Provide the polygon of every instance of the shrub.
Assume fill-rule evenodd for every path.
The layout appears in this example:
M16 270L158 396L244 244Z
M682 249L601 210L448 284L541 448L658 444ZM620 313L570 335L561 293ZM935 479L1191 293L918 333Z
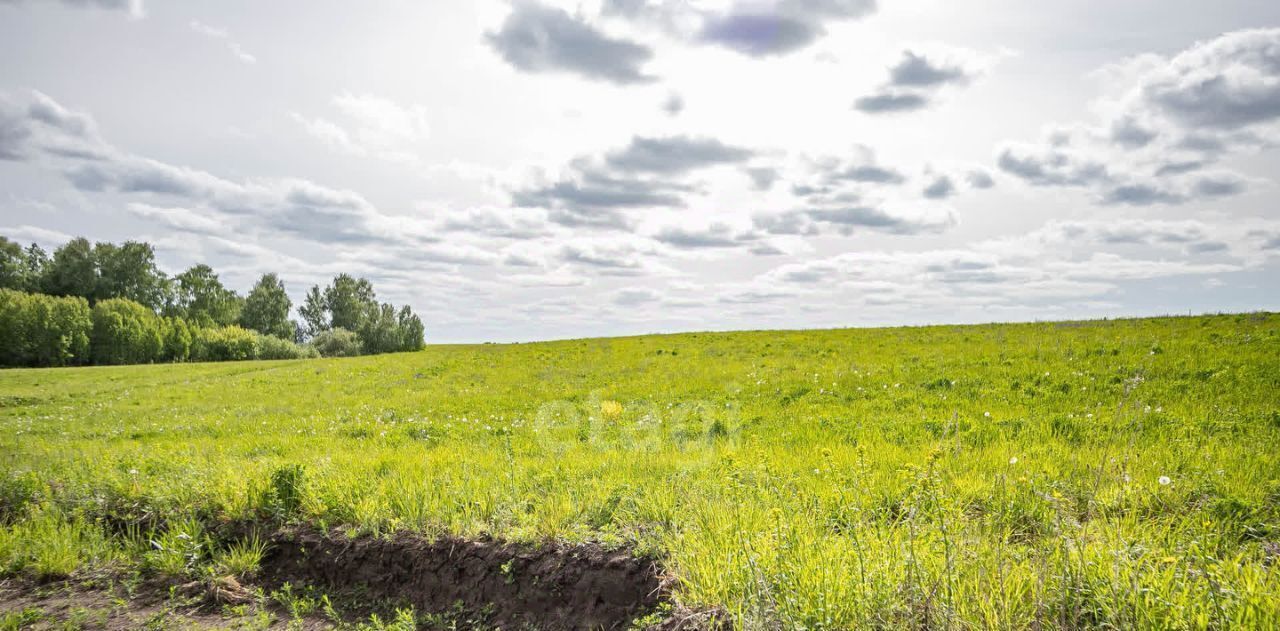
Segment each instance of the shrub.
M162 321L151 310L140 304L126 299L109 299L97 303L92 310L93 332L91 342L91 356L96 364L127 364L150 363L161 359L163 350Z
M85 363L89 358L90 334L93 325L87 300L76 297L55 297L38 294L29 294L8 289L0 291L0 365L41 366L61 366Z
M236 361L256 359L258 355L259 345L258 334L234 325L223 327L198 328L195 332L192 348L192 359L198 361Z
M361 355L363 348L360 340L354 332L341 328L335 328L318 333L311 341L311 346L323 357L351 357Z
M313 347L297 344L291 341L268 335L258 335L258 351L257 358L265 360L278 359L297 359L318 357L319 355Z
M163 342L162 360L172 362L181 362L186 361L190 358L194 340L193 327L185 319L174 317L163 318Z

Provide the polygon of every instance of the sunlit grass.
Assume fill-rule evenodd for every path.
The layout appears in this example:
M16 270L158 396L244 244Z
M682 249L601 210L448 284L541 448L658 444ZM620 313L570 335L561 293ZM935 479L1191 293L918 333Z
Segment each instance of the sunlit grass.
M252 574L262 549L212 541L207 532L233 520L341 527L352 532L413 531L528 540L551 538L627 543L665 557L684 605L724 607L742 627L841 628L924 626L944 628L1266 628L1280 613L1280 316L1258 315L1100 322L800 332L696 334L501 346L440 346L419 353L349 359L0 372L0 560L8 573L64 574L125 560L155 573L188 575L207 565L230 574ZM105 526L134 523L135 535Z

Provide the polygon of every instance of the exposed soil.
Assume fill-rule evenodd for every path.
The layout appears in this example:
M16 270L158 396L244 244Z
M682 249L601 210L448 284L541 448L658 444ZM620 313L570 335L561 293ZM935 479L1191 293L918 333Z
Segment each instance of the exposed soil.
M625 549L609 549L593 544L521 544L448 538L433 540L403 533L388 537L355 537L304 529L274 534L258 573L243 584L230 577L188 583L106 576L44 583L15 579L0 581L0 627L36 629L328 629L368 620L374 612L389 620L397 607L411 606L420 614L438 614L426 628L525 630L627 629L642 626L652 631L720 631L729 628L723 612L672 608L659 564ZM285 583L314 601L324 594L337 609L289 614L278 597Z
M465 612L470 620L501 629L624 629L659 606L663 591L657 564L651 559L634 556L626 550L608 550L595 544L570 545L555 543L532 545L447 538L431 541L405 533L386 538L366 537L349 538L341 535L304 531L279 534L273 541L261 573L268 586L286 582L303 583L370 601L403 602L425 612Z
M170 630L255 629L263 631L293 629L312 631L333 628L326 621L318 619L289 620L288 616L268 602L253 602L240 607L218 602L208 594L179 589L171 590L159 584L144 584L131 589L117 583L66 581L39 584L26 581L11 580L0 582L0 626L6 629L54 630L79 629L102 631L132 631L140 629Z

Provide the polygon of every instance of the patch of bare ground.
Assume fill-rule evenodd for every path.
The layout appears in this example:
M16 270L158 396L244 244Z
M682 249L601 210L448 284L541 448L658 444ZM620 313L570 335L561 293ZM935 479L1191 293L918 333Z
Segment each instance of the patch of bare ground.
M385 537L364 536L351 538L335 533L300 531L277 535L263 564L262 575L268 586L291 582L316 586L349 602L356 599L407 604L422 612L457 612L476 625L488 628L564 630L591 629L628 629L638 620L657 611L666 594L656 561L634 555L625 549L613 550L594 544L523 544L446 538L430 540L406 533Z
M264 599L256 599L237 604L219 601L210 585L198 589L154 583L132 585L101 580L89 581L74 580L39 583L20 580L0 581L0 629L62 630L73 629L116 631L147 629L162 630L257 629L261 630L300 629L307 631L333 628L326 621L294 620L291 625L289 619Z
M0 582L0 629L264 629L368 629L372 614L390 621L398 610L412 608L422 629L575 630L645 629L652 631L719 631L730 628L723 611L682 609L671 604L669 584L656 560L595 544L531 544L446 538L431 540L412 534L352 537L300 528L273 534L258 573L240 582L229 576L189 582L138 579L137 575L100 577L40 583L15 578Z

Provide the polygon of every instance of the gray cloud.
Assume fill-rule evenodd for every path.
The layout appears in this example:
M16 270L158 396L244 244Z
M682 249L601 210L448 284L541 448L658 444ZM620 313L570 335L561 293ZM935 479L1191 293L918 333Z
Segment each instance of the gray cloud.
M25 158L27 145L31 135L31 131L23 119L17 116L12 116L0 109L0 159L7 160L19 160Z
M859 165L849 167L829 174L828 181L843 180L857 182L887 184L899 184L906 180L901 173L889 168L873 165Z
M842 235L849 235L861 228L892 234L907 235L941 232L955 225L955 218L950 212L927 215L914 215L900 214L872 206L848 206L850 207L808 209L770 215L760 214L753 217L754 227L769 234L782 235L816 235L824 232L823 227L830 227Z
M515 191L512 196L513 204L520 207L550 209L549 218L554 222L565 226L610 228L626 228L631 224L620 211L626 209L665 207L683 207L685 203L682 194L691 191L689 187L671 183L616 177L589 168L578 171L574 177L544 186Z
M945 175L939 175L932 180L922 191L922 195L929 199L945 199L953 195L956 191L955 185L951 178Z
M1226 251L1231 247L1223 238L1222 231L1217 227L1197 221L1125 220L1121 219L1109 222L1076 221L1072 222L1053 222L1041 230L1050 242L1094 243L1106 246L1138 246L1176 248L1190 254L1200 254Z
M1051 147L1042 151L1035 147L1022 145L1005 147L998 156L998 166L1004 171L1039 186L1081 186L1109 180L1110 176L1104 164L1091 161L1082 161L1074 156Z
M1139 148L1147 146L1158 136L1157 132L1141 125L1131 117L1123 117L1112 123L1110 131L1110 138L1119 145L1126 148Z
M962 84L970 81L970 75L962 66L931 60L926 56L906 49L903 53L903 60L889 69L890 75L889 83L894 86L914 88L930 88L948 84Z
M1137 89L1145 103L1179 123L1191 128L1202 127L1231 130L1280 118L1280 27L1233 32L1196 46L1175 56L1161 71L1145 75Z
M0 159L11 160L26 160L39 153L88 160L101 158L104 144L98 137L92 120L87 116L68 110L46 95L37 91L31 91L16 99L0 93Z
M606 155L605 162L609 167L630 173L682 174L706 167L744 162L754 155L752 151L727 145L715 139L677 136L662 138L635 137L626 148Z
M661 299L661 296L652 290L640 288L635 289L621 289L614 293L613 302L621 306L635 306L655 302Z
M1207 164L1206 162L1197 160L1170 162L1162 164L1155 170L1156 177L1172 175L1179 175L1195 171L1204 168Z
M721 46L749 56L760 57L785 54L807 46L817 39L823 32L821 24L778 13L732 13L708 19L699 37L701 41Z
M533 2L522 2L515 5L511 13L498 31L485 34L487 41L507 62L520 71L532 73L563 72L574 74L588 79L605 81L617 84L651 83L655 78L644 74L640 68L652 57L652 50L640 44L626 40L610 38L586 23L557 8L543 6Z
M749 0L735 2L722 11L704 11L683 0L604 0L601 9L601 15L644 21L658 26L677 39L717 46L751 57L764 57L788 54L807 47L825 34L827 25L832 22L858 19L876 11L875 0L784 0L772 2Z
M764 303L793 298L797 295L793 292L785 291L768 291L744 290L742 291L731 291L722 293L717 298L719 302L727 304L755 304Z
M106 10L117 10L124 11L135 17L141 17L144 13L143 0L59 0L63 5L76 8L92 8ZM14 5L23 4L27 0L0 0L0 4L10 4Z
M1206 163L1197 160L1162 164L1154 169L1154 177L1131 172L1113 172L1098 160L1073 149L1069 143L1050 143L1045 148L1026 145L1008 145L999 153L998 166L1004 171L1021 179L1034 186L1052 187L1056 186L1079 187L1094 191L1097 202L1106 205L1122 205L1184 204L1198 199L1217 198L1240 194L1246 190L1247 182L1238 175L1229 172L1195 175Z
M1236 195L1245 191L1246 185L1243 179L1231 173L1225 173L1218 175L1201 177L1194 181L1194 191L1197 196L1204 197L1222 197Z
M513 204L522 207L537 207L550 209L549 218L554 222L569 226L609 228L627 228L631 222L619 211L642 208L680 208L685 206L685 196L696 191L685 179L700 169L743 162L755 155L751 150L727 145L715 139L675 136L660 138L636 137L625 147L598 158L580 157L571 162L568 176L556 182L517 190L512 193Z
M854 152L855 156L847 161L838 157L822 157L814 162L811 168L815 178L809 182L793 184L791 190L796 196L815 198L831 201L849 202L858 200L861 189L870 184L881 184L881 186L894 186L906 181L906 176L896 169L876 163L876 156L869 147L859 146ZM846 187L850 184L861 187L852 189Z
M464 212L447 216L439 225L440 229L447 232L462 232L516 240L527 240L551 235L545 222L536 217L519 215L516 210L471 209Z
M683 112L685 105L683 97L676 93L671 93L663 103L662 108L664 112L673 117L678 115Z
M888 69L889 78L875 93L858 98L854 104L854 108L868 114L887 114L920 110L929 106L938 92L949 85L966 85L974 78L977 72L952 60L943 60L910 50L903 50L901 60Z
M1155 204L1176 204L1185 202L1186 198L1179 194L1159 188L1150 184L1126 184L1111 188L1103 193L1101 203L1106 204L1150 205Z
M75 188L89 193L112 192L148 199L177 200L190 216L183 218L188 226L207 226L208 219L239 223L240 227L319 242L372 242L413 246L435 241L421 221L384 214L357 193L330 188L302 179L270 179L236 182L197 169L169 164L117 149L98 137L91 117L68 110L46 95L33 92L19 99L5 99L0 107L1 128L22 131L6 137L21 138L21 144L5 141L5 151L27 160L41 155L51 161L50 167L60 170ZM176 230L182 225L169 224Z
M966 180L970 187L977 189L988 189L993 187L995 183L991 175L985 171L980 169L976 169L969 172L966 176Z
M1229 155L1266 147L1280 120L1280 28L1235 31L1195 45L1171 57L1144 56L1127 69L1132 76L1111 119L1098 126L1074 125L1038 145L1006 145L998 155L999 168L1036 186L1076 186L1093 190L1098 203L1135 205L1174 204L1241 194L1248 187L1245 179L1230 172L1202 175L1197 173Z
M694 229L675 226L664 228L654 235L655 240L678 248L689 249L716 248L726 248L737 247L743 244L742 240L735 236L732 229L728 226L723 224L714 224L704 229Z
M628 246L587 244L587 245L569 244L562 247L556 255L563 262L594 269L596 273L615 276L635 276L645 272L645 265L637 256L635 249Z
M781 174L776 168L768 167L753 167L743 170L751 180L753 188L758 191L766 191L772 189L775 183L781 178Z
M942 219L930 218L913 218L894 214L878 208L866 207L848 207L850 208L809 210L805 213L813 220L837 225L842 232L848 232L855 228L867 228L889 233L903 235L939 232L954 225L954 219L949 215Z
M929 99L921 94L910 92L882 92L858 98L854 103L854 108L865 113L874 114L915 111L929 106Z

